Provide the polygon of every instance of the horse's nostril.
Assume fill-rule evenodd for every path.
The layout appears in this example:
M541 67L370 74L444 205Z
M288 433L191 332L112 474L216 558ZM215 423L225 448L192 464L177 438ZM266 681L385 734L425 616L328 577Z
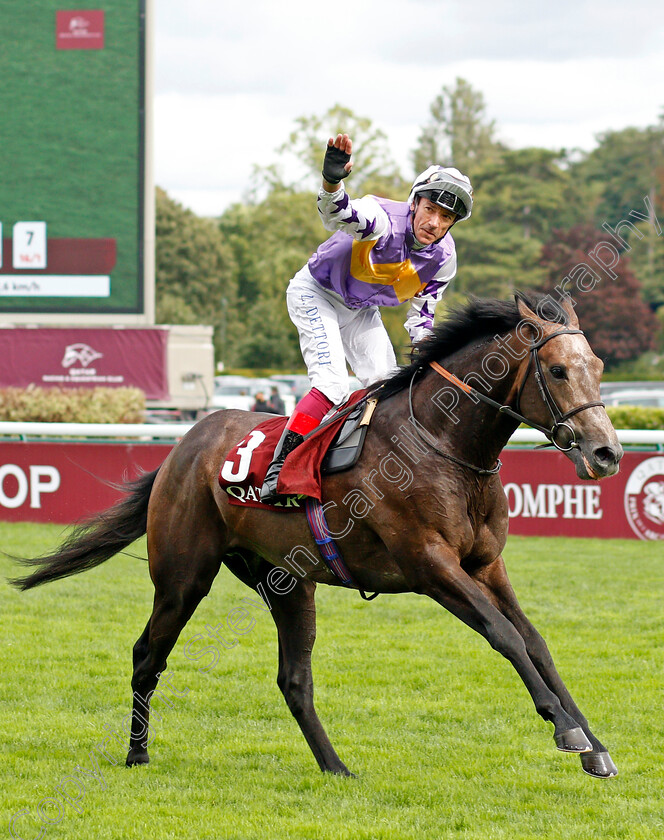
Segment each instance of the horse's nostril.
M593 455L597 463L607 466L617 463L619 456L618 452L613 448L609 446L603 446L605 447L600 447L593 451Z

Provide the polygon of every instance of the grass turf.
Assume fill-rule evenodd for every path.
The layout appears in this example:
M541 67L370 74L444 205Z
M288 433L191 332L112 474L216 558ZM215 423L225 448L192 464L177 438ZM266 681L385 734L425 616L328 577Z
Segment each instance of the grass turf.
M92 767L90 752L130 711L131 648L150 614L152 589L145 563L120 555L94 571L23 594L0 586L3 626L0 697L1 801L6 837L12 815L24 809L14 823L15 836L29 840L39 835L41 805L46 838L248 840L267 837L365 840L439 838L474 840L549 838L649 838L663 837L661 744L663 739L661 615L664 569L661 545L622 541L511 538L506 555L511 577L523 606L547 639L561 674L621 770L617 779L601 782L582 773L578 757L556 752L550 726L539 719L516 673L482 639L428 599L412 595L383 596L368 605L351 593L326 587L318 588L318 640L314 655L317 707L334 745L357 779L321 775L277 688L275 631L267 613L255 611L257 625L206 674L184 655L184 643L208 624L217 624L250 593L225 570L184 631L168 663L171 682L184 695L161 707L148 767L125 769L123 749L112 738L106 743L115 766L98 754L98 776L87 776L83 794L66 777ZM53 547L62 531L57 526L0 525L4 551L20 555L41 553ZM15 571L9 560L0 561L3 577ZM62 785L76 805L61 799Z

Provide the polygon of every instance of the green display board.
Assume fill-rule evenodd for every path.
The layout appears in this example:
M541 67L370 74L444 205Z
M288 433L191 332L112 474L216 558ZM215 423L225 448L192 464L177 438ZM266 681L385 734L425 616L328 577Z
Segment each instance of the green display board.
M3 164L0 182L0 223L2 227L2 264L0 268L0 316L13 313L144 314L143 241L144 151L145 0L92 0L91 8L81 9L48 0L11 0L2 4L3 42L0 51L0 153Z

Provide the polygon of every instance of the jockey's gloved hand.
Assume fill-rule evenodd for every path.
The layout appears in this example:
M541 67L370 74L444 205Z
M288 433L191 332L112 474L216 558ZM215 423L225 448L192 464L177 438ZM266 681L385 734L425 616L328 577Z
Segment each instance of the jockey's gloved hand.
M333 145L328 145L326 151L323 165L322 174L325 181L331 184L337 184L343 179L348 177L350 173L345 170L345 165L351 160L351 155L337 148Z

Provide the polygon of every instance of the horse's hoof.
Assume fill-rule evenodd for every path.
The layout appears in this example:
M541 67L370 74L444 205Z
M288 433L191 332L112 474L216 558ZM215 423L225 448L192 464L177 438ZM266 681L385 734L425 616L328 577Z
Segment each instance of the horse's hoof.
M576 727L569 730L554 735L555 740L558 750L565 752L578 753L587 753L592 752L592 746L581 727Z
M356 774L352 773L343 763L338 767L330 767L323 769L323 772L350 778L357 778Z
M611 778L618 775L618 770L608 752L591 752L580 755L582 769L588 774L597 778Z
M147 751L138 751L131 748L126 759L126 767L132 767L138 765L144 765L149 763L149 757Z

